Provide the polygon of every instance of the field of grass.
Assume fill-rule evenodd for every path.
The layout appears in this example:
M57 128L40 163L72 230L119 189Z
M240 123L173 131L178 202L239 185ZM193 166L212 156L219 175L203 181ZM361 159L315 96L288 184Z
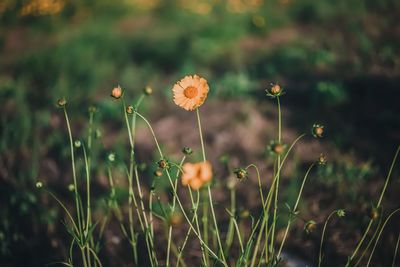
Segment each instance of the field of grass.
M345 266L356 250L348 266L366 266L372 254L370 266L399 266L400 260L396 255L400 232L398 212L385 221L399 207L400 173L395 156L400 140L400 92L400 33L398 20L400 5L397 1L311 0L149 1L134 0L126 1L3 0L0 4L0 266L42 266L56 262L76 266L176 266L186 234L191 229L181 263L191 266L286 266L279 258L298 258L310 266ZM203 130L199 135L196 114L179 108L174 104L172 88L183 76L197 74L206 79L210 89L205 103L199 108ZM213 169L213 181L192 192L181 184L182 147L191 147L195 152L184 160L201 163L205 153ZM286 145L282 155L268 153L273 140ZM315 123L325 126L323 138L314 138L310 131ZM153 127L163 155L159 153L144 117ZM278 97L269 97L275 83L286 93ZM110 97L113 88L123 88L123 99ZM286 154L292 143L303 133L307 134ZM160 159L172 164L168 169L159 168ZM326 156L327 164L318 164L321 152ZM317 227L306 233L309 222L315 222ZM303 189L303 178L312 164L311 169ZM271 204L270 211L265 203L269 191ZM236 180L241 169L246 179ZM65 99L68 103L59 107L59 99ZM279 168L281 160L287 155L287 162ZM145 87L153 89L151 94L144 94ZM140 206L135 206L133 193ZM203 153L200 135L205 147ZM256 167L261 175L258 181Z

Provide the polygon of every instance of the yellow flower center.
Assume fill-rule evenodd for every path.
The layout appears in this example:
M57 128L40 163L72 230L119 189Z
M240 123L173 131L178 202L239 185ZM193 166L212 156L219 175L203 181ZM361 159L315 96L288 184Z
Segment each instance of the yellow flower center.
M192 86L188 86L184 91L185 98L186 97L190 99L195 98L198 94L198 90L197 88Z

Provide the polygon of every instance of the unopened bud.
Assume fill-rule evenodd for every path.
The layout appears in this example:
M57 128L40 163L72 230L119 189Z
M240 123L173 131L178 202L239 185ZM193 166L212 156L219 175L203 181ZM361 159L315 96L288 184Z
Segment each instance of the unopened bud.
M190 147L184 147L182 150L182 152L186 155L190 155L194 152L193 151Z
M63 107L66 106L67 102L65 98L62 98L58 99L57 103L59 107Z
M246 179L248 174L246 170L247 169L242 168L238 168L234 170L234 174L235 173L237 178L240 180L244 179L245 177Z
M119 99L122 95L122 90L120 86L113 88L111 94L112 97L116 99Z
M312 135L317 138L322 138L324 133L324 126L319 124L314 124L312 130Z
M317 226L316 222L312 220L311 220L307 222L306 223L304 227L304 231L305 230L307 234L314 232L316 230Z
M167 161L163 159L163 160L158 161L157 163L160 169L165 169L169 167L168 163Z
M147 86L143 89L143 93L146 95L151 95L153 93L153 89L149 86Z

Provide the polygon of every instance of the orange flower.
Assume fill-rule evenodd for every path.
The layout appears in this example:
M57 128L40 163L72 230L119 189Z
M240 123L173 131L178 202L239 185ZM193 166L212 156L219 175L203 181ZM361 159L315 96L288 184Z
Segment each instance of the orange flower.
M207 82L207 80L197 75L191 76L186 76L175 84L172 89L173 93L173 96L175 104L189 111L193 110L197 108L203 104L207 96L209 89Z
M191 187L191 189L196 190L200 189L203 185L211 181L212 177L212 168L211 164L207 161L206 162L192 163L185 163L183 166L182 185Z

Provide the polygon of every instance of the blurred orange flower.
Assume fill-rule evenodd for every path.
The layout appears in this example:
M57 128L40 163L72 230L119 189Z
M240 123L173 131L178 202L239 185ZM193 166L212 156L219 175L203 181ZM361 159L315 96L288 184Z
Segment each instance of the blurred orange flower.
M173 93L173 97L175 104L189 111L193 110L197 108L203 104L207 96L209 89L207 82L207 80L197 75L190 76L186 76L175 84L172 89Z
M211 164L207 161L203 162L195 163L185 163L182 168L183 169L182 180L182 185L186 186L190 185L191 189L196 190L200 189L203 185L211 181L212 177L212 168Z

